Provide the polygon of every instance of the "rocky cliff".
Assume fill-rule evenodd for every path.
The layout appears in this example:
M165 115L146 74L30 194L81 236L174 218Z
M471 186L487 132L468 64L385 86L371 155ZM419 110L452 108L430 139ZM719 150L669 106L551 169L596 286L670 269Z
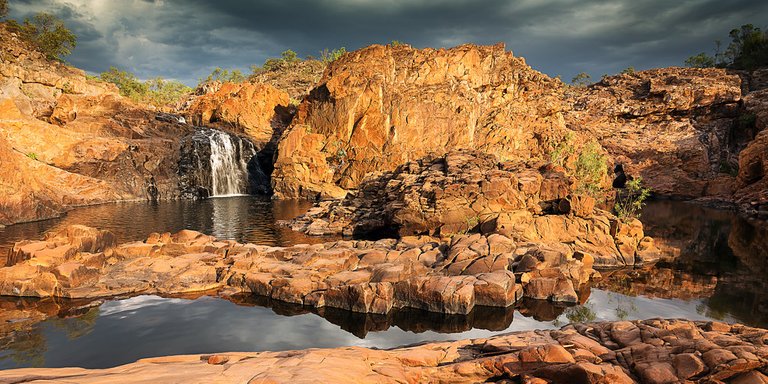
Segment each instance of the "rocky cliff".
M476 149L496 154L503 159L523 159L547 156L546 149L549 143L558 141L566 134L561 112L562 84L530 68L523 59L514 56L501 45L491 46L467 45L449 49L414 49L408 46L383 46L375 45L348 54L330 64L320 83L301 104L296 117L280 141L273 177L274 192L277 197L339 197L347 189L357 187L370 171L390 171L399 165L432 153L441 154L452 149Z

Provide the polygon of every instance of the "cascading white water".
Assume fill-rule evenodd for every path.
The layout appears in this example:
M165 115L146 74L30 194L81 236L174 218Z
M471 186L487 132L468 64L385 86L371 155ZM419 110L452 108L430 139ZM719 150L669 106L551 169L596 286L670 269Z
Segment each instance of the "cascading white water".
M182 196L190 198L204 198L216 196L227 196L269 192L269 179L260 168L257 157L258 151L252 142L246 138L215 129L205 128L199 128L196 132L184 138L181 144L181 155L179 165L180 182L179 186Z
M211 188L212 196L221 196L243 194L247 193L247 185L248 175L247 164L241 151L242 147L242 140L220 131L212 130L209 136L211 154L210 158L211 174Z

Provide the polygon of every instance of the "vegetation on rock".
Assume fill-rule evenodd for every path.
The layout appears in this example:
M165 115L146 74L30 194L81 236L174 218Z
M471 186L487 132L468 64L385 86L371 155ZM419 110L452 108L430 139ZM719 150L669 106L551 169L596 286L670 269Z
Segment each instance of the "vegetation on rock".
M190 93L192 89L180 82L173 80L167 80L159 77L142 82L132 73L121 70L115 67L111 67L108 71L104 72L100 75L100 79L104 81L114 83L120 91L121 95L129 98L134 101L150 104L158 107L162 107L177 102L185 95Z
M575 175L579 183L577 188L577 192L589 195L596 198L601 198L603 191L601 184L607 173L607 156L601 152L601 146L596 140L592 140L583 147L576 161Z
M75 48L77 37L64 25L63 21L48 13L43 12L39 12L32 17L32 19L26 18L21 25L16 20L10 20L6 23L11 30L18 33L22 38L30 43L39 51L45 55L48 59L53 60L63 61L63 57L71 54L71 50ZM7 15L7 3L4 5L0 5L0 17L2 17L2 8L5 7L5 12Z
M235 70L224 69L220 67L216 67L206 78L200 80L200 84L206 83L214 81L225 82L240 83L246 81L247 79L240 70L234 69Z
M572 85L577 86L583 87L589 85L591 81L591 76L585 72L581 72L576 75L572 78L571 83Z
M685 59L685 65L691 67L703 68L710 67L717 67L737 69L752 70L763 67L768 66L768 33L751 24L745 24L738 28L731 30L729 34L731 41L725 51L720 52L720 42L717 40L714 57L703 52Z
M341 47L341 48L330 50L327 48L321 51L320 54L321 61L326 64L330 63L336 60L340 57L347 52L345 47Z
M638 177L627 182L625 190L617 195L617 198L614 206L614 210L619 219L625 222L629 222L640 217L640 212L645 204L645 200L649 197L650 193L649 189L643 186L642 177Z

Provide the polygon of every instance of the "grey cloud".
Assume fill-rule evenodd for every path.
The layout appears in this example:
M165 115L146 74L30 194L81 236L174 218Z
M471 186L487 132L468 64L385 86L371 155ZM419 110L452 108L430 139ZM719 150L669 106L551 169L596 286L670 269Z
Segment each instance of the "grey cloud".
M400 40L418 47L442 47L464 43L491 44L502 41L517 55L524 56L533 67L552 76L560 74L566 79L583 70L596 77L617 72L629 66L640 69L681 64L686 57L699 52L711 52L715 39L726 40L729 29L750 22L762 27L768 25L768 2L744 0L686 0L682 1L652 0L643 1L573 0L296 0L292 1L190 0L40 0L12 0L12 16L22 16L38 10L48 10L62 17L79 36L78 46L69 60L84 69L99 72L113 65L134 71L142 78L157 76L180 79L192 85L216 66L247 70L251 64L259 64L286 49L293 49L301 55L316 55L323 47L355 49L371 44Z

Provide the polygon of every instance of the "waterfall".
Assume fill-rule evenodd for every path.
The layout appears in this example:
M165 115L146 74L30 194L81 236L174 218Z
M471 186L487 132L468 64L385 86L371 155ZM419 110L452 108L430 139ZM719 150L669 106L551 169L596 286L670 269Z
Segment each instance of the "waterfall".
M252 142L245 138L214 129L200 128L195 133L184 138L181 143L181 155L179 165L180 180L179 185L182 197L193 198L200 198L258 193L269 193L269 179L260 168L257 157L258 151Z
M211 188L212 196L219 196L247 194L248 170L246 156L250 159L256 153L252 149L252 145L247 148L242 139L225 133L221 131L213 131L208 137L210 144L211 151L210 158L211 182Z

